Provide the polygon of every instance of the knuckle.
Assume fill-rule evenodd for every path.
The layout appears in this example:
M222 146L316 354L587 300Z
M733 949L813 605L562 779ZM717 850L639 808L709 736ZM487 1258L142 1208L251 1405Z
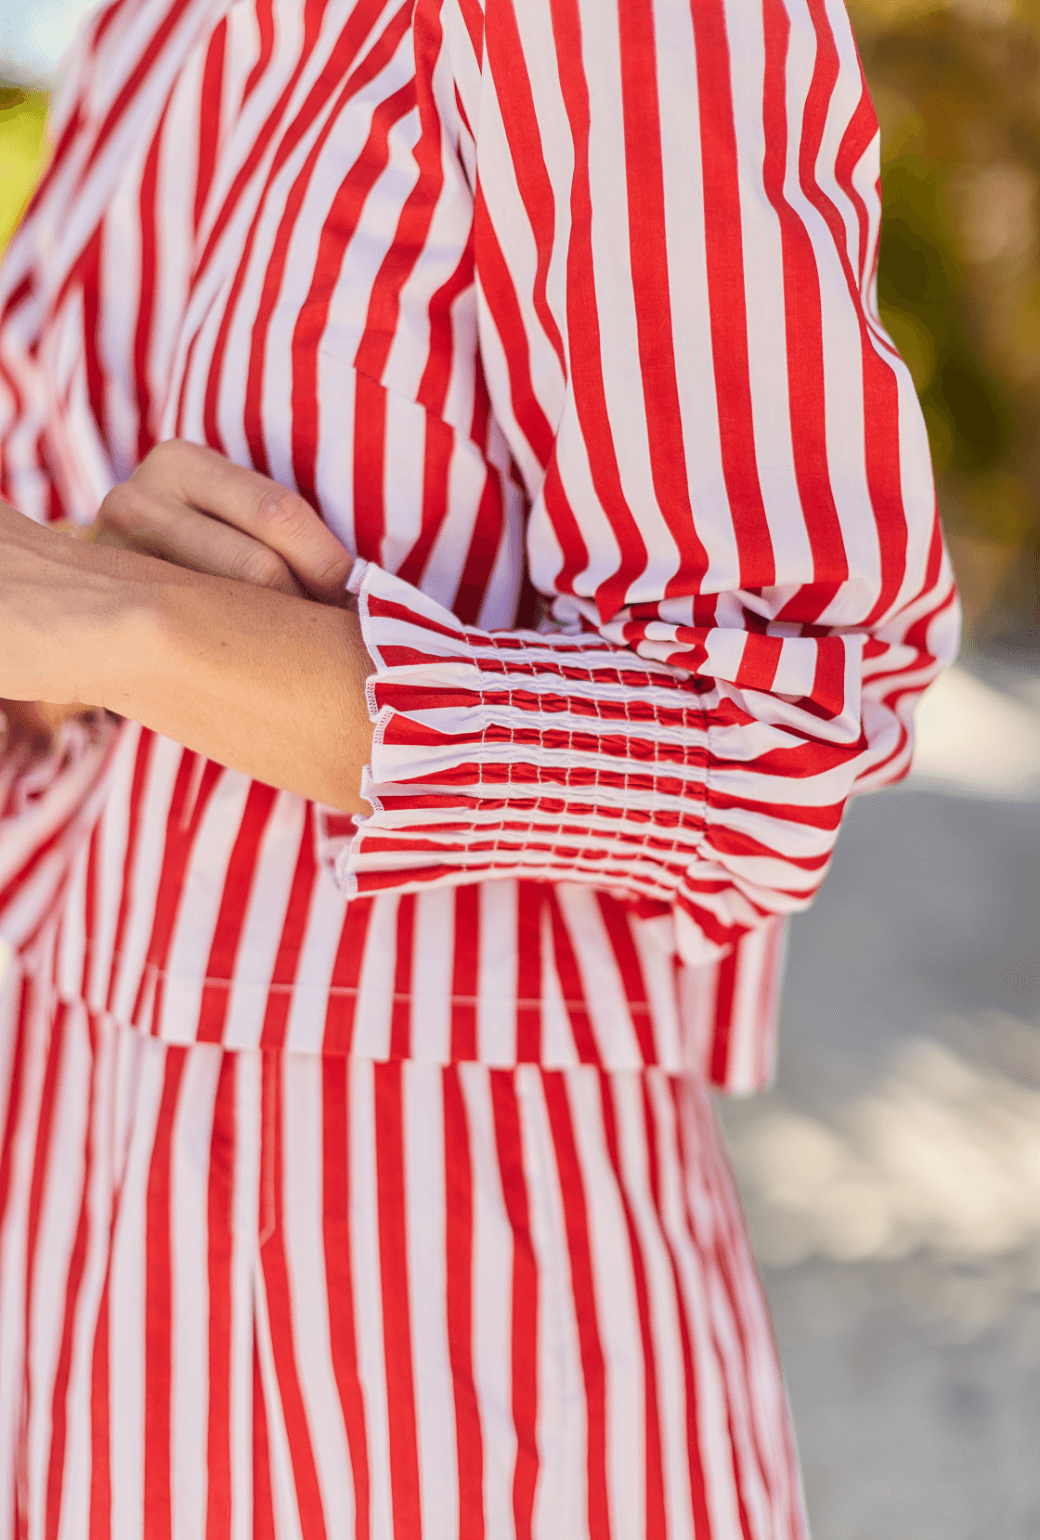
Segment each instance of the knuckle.
M314 583L322 590L336 591L345 588L353 566L353 559L345 549L339 554L331 555L316 565L314 572Z
M245 553L239 561L236 576L239 580L255 586L274 588L285 587L290 578L287 566L275 552L263 546L257 546Z
M102 502L97 515L98 525L102 530L108 528L124 533L132 530L139 521L141 510L137 492L130 483L120 483L111 489Z
M161 487L170 479L173 461L177 450L176 441L166 441L153 447L138 465L130 479L129 485Z
M313 515L308 505L298 494L287 489L278 489L262 495L257 507L256 516L258 528L263 532L263 538L277 538L288 540L301 534Z
M152 475L163 470L169 464L176 446L174 441L166 441L152 447L135 471L134 475L146 480Z
M142 464L164 464L180 457L185 447L181 441L174 439L169 439L156 444L149 452Z

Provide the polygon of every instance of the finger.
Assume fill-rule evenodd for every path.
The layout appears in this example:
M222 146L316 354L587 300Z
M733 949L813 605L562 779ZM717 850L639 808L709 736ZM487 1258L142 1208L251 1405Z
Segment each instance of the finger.
M257 472L239 467L209 448L175 440L156 447L135 474L167 496L174 495L277 553L308 592L325 602L343 602L353 558L304 498Z
M151 496L133 482L114 487L105 499L88 537L92 543L138 552L195 571L281 591L296 597L307 597L307 592L294 576L286 562L276 552L232 526L172 502Z

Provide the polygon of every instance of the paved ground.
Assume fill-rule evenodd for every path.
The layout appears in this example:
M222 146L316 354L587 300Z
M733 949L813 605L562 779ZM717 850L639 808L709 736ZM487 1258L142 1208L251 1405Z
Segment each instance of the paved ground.
M821 902L795 925L789 960L778 1087L763 1097L724 1105L722 1112L774 1312L802 1453L814 1540L1040 1540L1040 796L1040 680L1029 670L976 661L944 681L926 706L919 777L908 786L853 806Z

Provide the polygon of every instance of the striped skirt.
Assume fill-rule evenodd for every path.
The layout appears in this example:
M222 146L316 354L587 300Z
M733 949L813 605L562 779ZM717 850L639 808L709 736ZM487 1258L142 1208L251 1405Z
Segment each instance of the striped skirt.
M25 982L10 990L0 1030L0 1536L31 1540L247 1540L390 1540L560 1539L803 1540L800 1484L770 1325L706 1090L658 1071L505 1069L169 1046L76 1005L45 1001Z

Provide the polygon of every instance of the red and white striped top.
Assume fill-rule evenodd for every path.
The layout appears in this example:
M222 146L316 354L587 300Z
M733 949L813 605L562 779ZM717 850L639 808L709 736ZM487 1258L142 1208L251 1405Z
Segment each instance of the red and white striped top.
M957 605L936 515L926 436L910 378L880 326L873 288L880 209L877 124L840 0L113 0L85 28L54 118L55 158L2 270L0 446L5 496L33 517L85 519L153 444L174 435L205 443L302 491L359 559L352 580L376 671L368 685L376 739L363 790L374 812L356 822L218 767L134 725L71 731L63 750L29 782L10 761L1 788L0 927L21 948L60 920L59 977L65 991L161 1037L394 1057L691 1068L738 1088L767 1074L782 916L809 903L825 873L847 796L906 773L915 700L956 646Z

